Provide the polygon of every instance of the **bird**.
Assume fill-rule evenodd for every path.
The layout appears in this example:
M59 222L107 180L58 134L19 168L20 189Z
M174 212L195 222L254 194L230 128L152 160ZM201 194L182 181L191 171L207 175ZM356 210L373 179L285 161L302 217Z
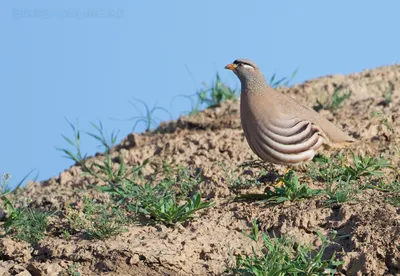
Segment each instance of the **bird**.
M233 63L226 65L225 69L231 70L239 79L241 83L240 110L241 125L246 139L253 152L264 161L275 164L284 165L290 168L306 165L324 145L330 147L343 147L357 141L315 111L301 104L294 99L280 92L268 85L258 66L253 61L246 59L237 59Z

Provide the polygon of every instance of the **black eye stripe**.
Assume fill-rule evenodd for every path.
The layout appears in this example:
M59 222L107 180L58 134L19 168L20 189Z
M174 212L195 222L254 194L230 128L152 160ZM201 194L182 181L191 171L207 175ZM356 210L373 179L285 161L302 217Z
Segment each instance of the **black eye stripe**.
M253 68L255 67L249 63L237 60L236 60L232 63L239 66L247 65Z

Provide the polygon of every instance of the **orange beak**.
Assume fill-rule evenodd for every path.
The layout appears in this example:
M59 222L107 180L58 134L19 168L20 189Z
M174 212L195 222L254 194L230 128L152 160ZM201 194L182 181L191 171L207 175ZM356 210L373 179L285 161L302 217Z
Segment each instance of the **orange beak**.
M237 65L233 64L229 64L225 66L225 69L233 70L236 69Z

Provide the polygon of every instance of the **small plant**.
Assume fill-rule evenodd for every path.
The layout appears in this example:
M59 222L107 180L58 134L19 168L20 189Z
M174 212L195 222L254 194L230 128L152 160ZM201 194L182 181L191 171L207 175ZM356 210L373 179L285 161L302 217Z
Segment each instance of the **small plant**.
M394 87L393 83L389 81L389 88L384 91L383 96L384 101L383 102L384 105L389 105L393 100L393 95Z
M392 133L394 132L393 128L388 121L388 119L382 112L378 111L376 112L372 112L372 116L378 118L382 124L383 124L390 133Z
M115 236L127 230L125 226L132 222L123 208L119 208L119 206L113 206L110 204L97 202L96 200L85 197L84 202L84 206L82 212L75 210L70 207L67 215L66 216L70 224L71 229L77 232L83 232L87 239L99 239L103 240L110 237Z
M148 215L153 219L161 222L167 225L171 225L177 222L182 222L193 218L196 211L204 208L211 207L212 203L202 201L200 194L195 193L193 197L189 197L193 190L203 179L199 173L195 174L190 173L188 169L181 167L173 169L168 165L164 163L163 170L168 170L162 179L157 178L158 171L147 177L138 177L138 173L145 164L143 164L134 169L134 172L131 178L125 178L117 183L111 183L107 186L96 186L97 189L103 192L110 193L117 202L124 203L130 210L144 215ZM182 200L187 201L183 204L178 203Z
M347 163L344 156L338 156L334 159L328 158L324 156L320 156L316 158L314 163L310 166L309 175L312 179L330 183L341 179L358 180L362 177L370 177L383 175L383 168L392 168L388 160L385 159L366 156L365 157L352 154L352 164Z
M238 199L264 199L270 202L277 203L281 203L287 201L292 201L306 198L310 198L323 193L323 190L316 189L311 189L306 183L300 184L297 175L292 169L281 178L282 184L280 187L276 185L273 190L267 187L264 195L254 194L244 194L239 196Z
M191 192L191 188L198 184L198 182L189 183L184 180L175 178L167 177L158 181L158 183L154 184L155 174L147 180L142 179L143 183L137 183L141 181L126 180L117 185L102 187L96 187L101 191L110 193L114 195L116 200L120 202L125 202L130 210L140 214L149 215L150 217L167 225L171 225L177 222L182 222L193 218L196 211L213 206L213 203L202 201L199 193L195 193L193 197L187 197ZM179 200L186 200L185 204L179 204ZM202 181L201 178L196 181Z
M311 162L309 167L308 174L313 180L319 181L327 183L331 183L337 180L339 176L344 175L345 171L345 157L341 155L335 157L335 159L329 158L323 155L319 155L314 158L313 162Z
M207 208L213 206L213 203L202 201L199 193L196 193L192 198L188 198L184 204L179 205L174 197L164 199L162 197L159 203L149 205L144 207L142 213L147 214L166 225L172 225L178 222L183 222L188 220L194 218L194 213L202 209Z
M218 106L223 102L229 100L234 100L238 98L239 94L236 89L232 89L227 85L222 82L220 77L218 73L216 75L216 81L212 80L211 88L204 82L203 83L204 88L198 90L195 94L191 95L179 95L176 97L185 97L191 101L191 110L192 111L188 112L189 116L196 115L200 112L201 109L206 108L210 108Z
M11 174L7 173L5 173L1 176L0 181L0 193L1 195L5 195L11 192L12 189L9 186L9 181L11 178Z
M60 273L59 276L79 276L81 275L79 271L78 272L79 264L75 263L71 265L67 268L67 269Z
M100 142L101 146L103 146L105 151L105 159L101 162L94 162L89 165L87 161L87 154L82 154L81 147L81 137L79 125L75 126L67 120L73 132L73 138L71 139L62 134L63 139L75 149L75 153L70 150L63 148L56 148L65 154L64 157L72 160L82 167L83 171L90 174L100 180L113 183L120 181L125 175L126 168L122 154L119 158L118 169L114 169L113 162L110 155L111 149L115 144L117 137L117 132L114 130L108 140L106 136L101 121L98 126L92 123L92 125L98 132L98 134L90 133L86 132L91 137Z
M400 207L400 193L395 194L397 195L390 195L384 200L388 203L396 207Z
M381 179L379 179L379 181L374 185L370 185L369 188L371 188L384 192L384 201L394 206L399 207L400 205L400 179L396 179L393 181Z
M10 173L4 173L0 178L0 197L3 197L9 194L14 193L18 190L24 182L34 170L32 170L24 176L23 179L16 184L15 187L11 188L9 184L9 182L12 177ZM33 181L37 181L36 180L38 176L36 175L37 176L33 178Z
M380 176L383 175L382 169L387 168L392 168L388 160L380 158L369 157L369 156L364 157L353 154L353 165L345 166L344 174L348 176L352 179L357 180L362 177Z
M346 180L342 180L342 178L339 178L337 182L333 183L334 182L328 182L325 190L328 197L328 199L326 203L329 205L337 205L354 200L357 194L359 194L361 190L359 187L358 182L353 180L352 179L351 181L349 176Z
M164 113L168 114L170 118L172 117L168 110L162 107L156 106L152 106L154 107L150 109L147 104L142 101L138 99L134 99L143 105L145 109L145 114L144 114L138 109L134 103L134 102L130 101L130 102L140 114L140 116L136 116L129 119L130 120L135 120L135 125L134 123L133 130L134 130L139 123L144 123L145 125L145 131L150 131L154 126L154 128L158 126L161 120L160 118L154 117L154 113L159 110L159 111L163 111Z
M242 234L254 241L257 242L259 239L259 230L258 223L256 219L253 219L252 222L252 226L249 234L248 234L244 231L242 231Z
M297 174L292 170L285 174L281 180L283 181L283 185L280 187L275 187L274 191L267 189L266 194L269 199L275 201L279 203L286 201L291 201L304 198L310 198L316 195L321 194L322 190L311 189L306 183L300 184L298 178Z
M10 234L18 239L34 244L41 240L45 235L47 223L47 219L50 214L39 210L35 210L27 208L16 208L12 200L7 196L16 193L17 190L33 171L32 169L12 190L9 186L9 181L12 176L8 173L3 174L0 179L0 197L8 214L7 218L2 226L4 227L6 234ZM36 181L37 175L35 179Z
M172 184L176 189L176 196L181 199L181 198L185 198L192 193L196 186L197 186L204 181L204 178L201 170L193 170L187 167L183 166L172 166L164 161L162 167L162 172L165 177L163 181L172 183Z
M145 160L142 164L137 166L127 173L124 160L121 155L116 169L114 165L115 164L108 152L111 149L116 136L112 134L111 141L113 143L108 143L106 137L103 133L103 129L101 125L95 129L101 134L93 134L89 135L102 143L106 151L105 158L102 162L93 161L90 165L81 152L80 133L78 128L70 124L74 134L74 139L64 138L69 144L75 147L76 153L65 149L58 149L66 154L66 157L73 160L82 166L83 171L105 182L107 186L91 186L103 192L109 193L118 205L141 214L149 215L152 218L168 225L187 220L193 217L195 211L212 206L212 204L201 200L200 194L196 194L192 197L188 196L193 192L194 187L203 181L202 174L198 173L193 174L188 168L181 167L173 170L169 165L164 162L162 169L167 172L165 177L156 181L159 171L145 178L139 175L143 167L147 164L149 160ZM101 238L109 236L114 231L111 226L107 225L105 220L99 222L95 229L86 231L87 235ZM187 201L182 206L177 203L182 200ZM77 218L76 223L83 222ZM82 226L78 225L74 228L82 228Z
M112 185L121 181L126 177L126 168L123 156L120 155L117 162L114 163L110 155L106 152L102 161L97 160L88 165L88 162L82 163L82 167L85 173L88 173L96 178ZM116 169L114 166L115 163L119 164Z
M15 216L15 210L16 212L14 205L11 201L7 196L9 194L15 192L22 183L24 180L21 181L14 190L9 187L9 181L11 178L11 174L7 173L5 173L1 176L0 181L0 198L3 202L5 208L9 217L13 215L14 214Z
M212 107L219 106L221 102L228 100L235 100L238 96L236 89L232 89L221 81L219 74L217 72L216 76L216 80L212 82L212 84L210 88L203 82L204 88L196 92L198 99L200 104L206 104L206 108L210 108Z
M323 255L330 242L317 231L317 234L323 243L319 250L315 250L310 246L306 246L301 244L297 244L290 237L271 238L266 234L261 235L263 243L262 248L253 248L253 254L245 256L239 254L236 259L236 267L233 271L235 275L263 275L261 276L278 275L334 275L336 271L336 267L343 263L338 261L334 253L330 259L324 260ZM258 238L258 226L253 221L253 228L252 232L257 234L251 234L250 238L257 242Z
M286 77L284 77L278 80L274 79L276 78L276 73L273 74L270 79L268 83L273 88L278 88L284 86L289 86L292 81L297 74L298 70L298 67L292 74L290 78Z
M48 217L51 215L46 212L41 211L28 208L16 208L12 207L12 210L4 224L6 234L10 234L19 240L23 240L32 244L35 244L39 241L45 237Z
M344 90L343 86L339 85L341 86L336 87L331 97L324 103L323 103L318 100L317 99L317 104L313 107L317 112L323 109L327 110L334 111L340 108L344 102L345 100L349 99L352 93L351 91L344 91Z
M357 195L367 188L374 188L376 187L372 184L383 175L383 168L392 168L388 160L380 158L376 158L367 156L364 157L353 154L351 165L346 161L344 156L339 156L334 159L328 158L324 156L320 156L316 158L314 163L310 165L309 175L312 179L326 183L325 193L328 196L327 205L340 204L355 200Z
M62 134L61 135L67 143L74 147L76 152L76 154L72 153L71 151L67 149L57 148L57 149L65 154L63 157L70 159L74 161L79 165L84 165L84 162L87 157L87 154L82 155L81 148L81 136L79 127L79 123L77 121L77 127L76 127L70 122L66 119L66 120L70 126L73 132L73 140Z
M91 122L92 127L98 132L98 134L87 132L87 134L98 141L104 148L108 153L111 153L112 149L112 148L115 144L116 143L119 132L118 130L113 130L109 138L104 129L101 121L100 120L99 125L97 125Z
M157 111L161 111L169 115L170 118L172 118L170 112L166 109L162 107L156 105L151 108L144 102L143 101L138 99L134 99L134 101L129 101L130 103L136 110L140 115L131 117L132 118L124 119L122 120L127 121L133 121L135 122L132 129L133 129L133 132L138 125L138 124L142 123L145 127L145 131L149 131L157 127L161 121L161 119L156 117L154 115ZM135 102L137 102L141 104L144 108L144 112L136 106ZM120 120L121 119L112 118L116 120Z

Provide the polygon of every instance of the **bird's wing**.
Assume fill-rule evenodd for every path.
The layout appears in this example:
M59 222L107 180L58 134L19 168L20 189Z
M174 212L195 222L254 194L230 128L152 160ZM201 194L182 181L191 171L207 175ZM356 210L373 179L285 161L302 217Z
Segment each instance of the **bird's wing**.
M282 107L280 109L283 118L296 118L299 120L309 121L319 128L323 135L327 138L327 142L330 144L341 144L350 143L356 140L345 133L335 125L315 111L297 102L292 98L288 96L282 94L282 96L285 96L285 100L281 102Z
M275 163L295 165L312 159L316 151L325 141L318 126L311 121L292 116L288 116L280 112L280 105L273 105L269 104L267 109L264 104L255 98L243 98L241 105L241 109L242 125L247 139L254 152L264 160Z

